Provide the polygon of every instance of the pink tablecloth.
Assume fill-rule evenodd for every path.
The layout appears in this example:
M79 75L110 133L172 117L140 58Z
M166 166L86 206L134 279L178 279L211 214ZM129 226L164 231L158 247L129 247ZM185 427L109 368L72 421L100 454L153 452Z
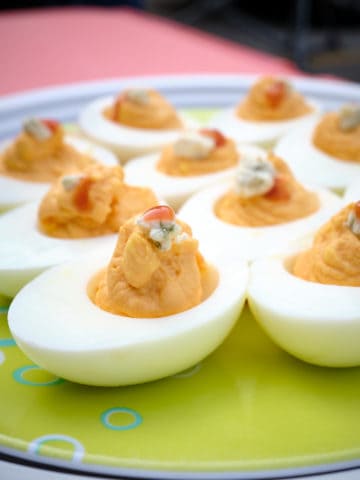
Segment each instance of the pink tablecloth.
M35 88L73 82L128 76L195 73L264 73L295 74L299 72L291 62L221 39L155 16L127 8L119 8L110 9L94 8L71 8L19 11L0 13L0 95Z

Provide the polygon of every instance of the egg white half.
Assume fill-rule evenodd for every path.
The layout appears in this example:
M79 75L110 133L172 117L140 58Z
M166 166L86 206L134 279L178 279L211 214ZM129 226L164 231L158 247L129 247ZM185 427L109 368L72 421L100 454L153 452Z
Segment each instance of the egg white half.
M211 185L233 177L239 165L216 172L203 175L189 176L177 176L169 175L157 170L156 165L160 159L161 153L154 153L146 156L135 158L124 167L126 183L137 185L143 185L151 188L156 193L158 197L163 199L176 210L194 193ZM266 156L265 151L257 147L248 145L239 145L238 148L239 157L248 155L255 155ZM202 160L193 160L196 162Z
M108 249L110 257L117 240L117 234L89 238L75 239L64 239L50 237L40 232L37 227L37 215L39 202L34 202L15 209L0 216L0 293L7 296L12 297L27 283L44 270L55 265L71 260L75 260L84 255L90 255L95 246L102 246Z
M350 287L320 284L303 280L289 273L288 266L292 259L283 257L258 260L251 266L248 296L250 307L256 319L277 345L301 360L317 365L335 367L346 367L360 365L360 350L359 346L360 332L360 287Z
M343 199L344 201L344 205L346 205L352 202L356 202L360 201L360 177L356 180L355 178L354 180L346 189L344 193Z
M275 148L275 154L285 159L292 169L294 174L301 181L315 184L341 192L356 178L360 177L360 162L345 161L331 156L318 149L312 142L312 138L315 127L319 120L301 126L282 138Z
M248 278L248 268L243 262L234 266L220 262L216 267L219 273L219 283L214 292L202 303L184 312L160 318L134 318L112 314L101 309L91 302L87 294L88 283L94 274L107 264L109 258L98 252L81 261L65 264L46 271L26 286L16 297L11 305L8 316L10 329L18 345L34 362L58 376L72 381L92 385L110 386L134 384L150 381L180 372L194 365L217 348L228 334L239 316L245 300Z
M40 199L46 194L50 187L51 183L47 182L36 182L19 180L6 176L0 176L0 212ZM65 141L80 152L90 156L100 163L109 166L113 166L118 165L117 158L109 151L103 148L99 147L88 141L70 136L66 136ZM4 150L10 142L8 141L0 146L0 152Z
M211 118L208 125L212 128L218 129L226 135L240 143L254 143L265 148L272 148L278 139L296 127L309 121L319 115L319 105L314 101L308 101L308 104L312 106L314 110L311 112L295 119L276 121L250 121L239 118L236 114L236 108L228 108L220 111Z
M116 98L112 97L106 97L95 100L88 105L80 112L79 121L80 128L86 136L116 153L121 161L125 162L133 157L160 150L162 147L175 141L183 131L183 129L162 130L150 129L134 128L118 124L107 119L103 114L104 109L111 106ZM186 128L196 128L198 123L183 113L179 115L183 121Z
M215 186L210 187L199 192L186 201L179 212L179 217L192 226L193 235L200 241L200 247L211 253L213 252L222 253L230 257L250 260L284 252L295 245L299 238L311 233L326 221L339 209L342 204L341 199L335 194L324 189L309 187L308 189L316 193L320 202L320 208L314 213L304 218L273 226L255 227L243 227L230 224L218 218L214 212L214 206L217 200L231 188L232 184L228 181Z

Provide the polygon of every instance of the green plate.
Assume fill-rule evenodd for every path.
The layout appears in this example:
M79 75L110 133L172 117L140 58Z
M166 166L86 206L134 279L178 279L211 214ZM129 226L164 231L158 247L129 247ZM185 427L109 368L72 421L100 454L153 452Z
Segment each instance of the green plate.
M14 461L26 461L67 470L134 477L169 478L284 478L355 467L360 468L360 368L329 369L312 366L295 359L274 345L258 326L247 307L229 337L211 356L188 371L159 381L137 386L117 388L99 388L80 386L57 378L33 364L17 347L9 332L6 318L7 300L0 299L0 454L11 455ZM251 78L192 79L188 86L183 79L164 79L162 86L165 94L184 93L187 103L197 105L198 98L203 100L201 107L191 110L194 116L203 123L214 113L213 109L204 109L205 100L215 95L218 105L232 104L242 91L248 90ZM330 84L312 80L299 80L315 98L320 97L330 107L335 97L343 103L355 97L355 87ZM46 105L56 113L58 99L62 100L61 106L71 104L79 89L72 86L57 90L57 96L43 95ZM90 94L95 97L115 88L111 83L92 88ZM0 127L19 123L18 115L15 110ZM35 112L39 100L28 95ZM79 104L72 105L74 116ZM82 95L81 103L91 100Z
M8 330L6 315L6 303L3 299L0 318L0 393L1 403L0 426L0 445L14 453L43 462L51 458L81 469L114 467L139 471L186 472L249 472L291 470L350 462L360 458L360 368L330 369L311 366L293 358L275 346L258 327L248 309L244 311L231 335L219 349L199 365L173 377L143 385L118 388L99 388L80 386L57 378L37 367L17 348Z

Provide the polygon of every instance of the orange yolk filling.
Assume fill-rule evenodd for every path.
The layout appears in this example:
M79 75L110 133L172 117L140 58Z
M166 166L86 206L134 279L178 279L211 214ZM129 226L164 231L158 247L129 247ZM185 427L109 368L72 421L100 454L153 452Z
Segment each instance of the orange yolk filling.
M312 140L314 145L319 149L329 155L345 161L349 161L360 162L360 125L352 129L346 130L342 130L340 127L339 113L333 112L325 115L315 128Z
M172 106L164 97L154 90L147 91L148 101L144 103L133 101L125 92L119 96L111 107L107 108L104 112L105 117L112 121L122 125L136 128L160 130L175 129L183 128L183 123Z
M309 113L313 110L311 106L309 106L301 95L288 85L285 81L271 77L263 77L252 86L248 94L242 102L237 106L236 115L242 119L252 121L275 121L288 120L303 116Z
M235 225L247 227L255 227L276 225L305 217L317 211L319 207L319 201L316 194L308 191L300 184L296 180L293 176L290 170L283 160L271 154L268 159L273 165L276 171L275 182L271 190L264 194L246 198L238 195L235 191L231 190L217 200L214 207L214 210L217 217L226 222Z
M314 237L312 248L298 255L294 260L292 267L293 274L305 280L325 284L348 286L360 286L360 237L354 233L349 225L348 219L350 214L354 215L360 223L360 201L356 204L351 204L347 206L334 216L324 225L320 229Z
M80 153L71 146L65 143L64 138L64 132L62 126L53 120L42 120L43 124L51 130L51 134L48 138L40 139L24 130L20 134L15 140L0 156L0 174L21 180L39 182L52 182L61 175L74 169L82 169L88 165L96 163L93 159Z
M214 142L214 147L205 158L198 159L190 158L186 156L180 156L176 154L173 145L168 146L163 149L161 156L156 166L157 170L167 175L180 176L194 176L217 172L235 166L239 160L239 155L235 144L231 139L224 137L218 130L204 129L198 133L210 137Z
M118 231L121 224L134 215L155 204L157 200L153 192L147 188L126 185L123 181L123 172L120 166L108 167L97 165L86 168L82 171L71 176L70 180L73 184L67 187L65 183L67 176L60 178L52 187L40 204L38 216L38 224L41 231L47 235L60 238L75 238L92 237L101 235L112 234Z
M170 208L162 206L151 210L143 215L142 222L150 227L156 222L164 222L168 227L176 224L181 231L182 239L173 241L168 249L163 250L149 237L149 231L134 219L129 220L120 228L118 241L110 263L107 268L97 274L90 282L88 288L88 293L92 301L101 308L112 313L135 317L159 317L174 314L188 309L197 305L213 292L218 282L217 272L205 262L198 250L198 241L192 238L190 227L176 219L174 214L169 214L166 210Z

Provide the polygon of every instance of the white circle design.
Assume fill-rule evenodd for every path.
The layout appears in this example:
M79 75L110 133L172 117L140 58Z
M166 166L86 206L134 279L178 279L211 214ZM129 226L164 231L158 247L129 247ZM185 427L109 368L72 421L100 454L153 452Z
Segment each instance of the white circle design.
M29 445L28 449L28 453L38 455L40 447L45 443L52 441L64 441L69 443L74 446L74 452L71 461L75 463L80 463L84 456L85 450L82 444L77 440L69 436L60 434L49 434L37 438L32 441Z
M0 365L2 365L5 361L6 357L4 353L4 351L3 353L0 349Z

